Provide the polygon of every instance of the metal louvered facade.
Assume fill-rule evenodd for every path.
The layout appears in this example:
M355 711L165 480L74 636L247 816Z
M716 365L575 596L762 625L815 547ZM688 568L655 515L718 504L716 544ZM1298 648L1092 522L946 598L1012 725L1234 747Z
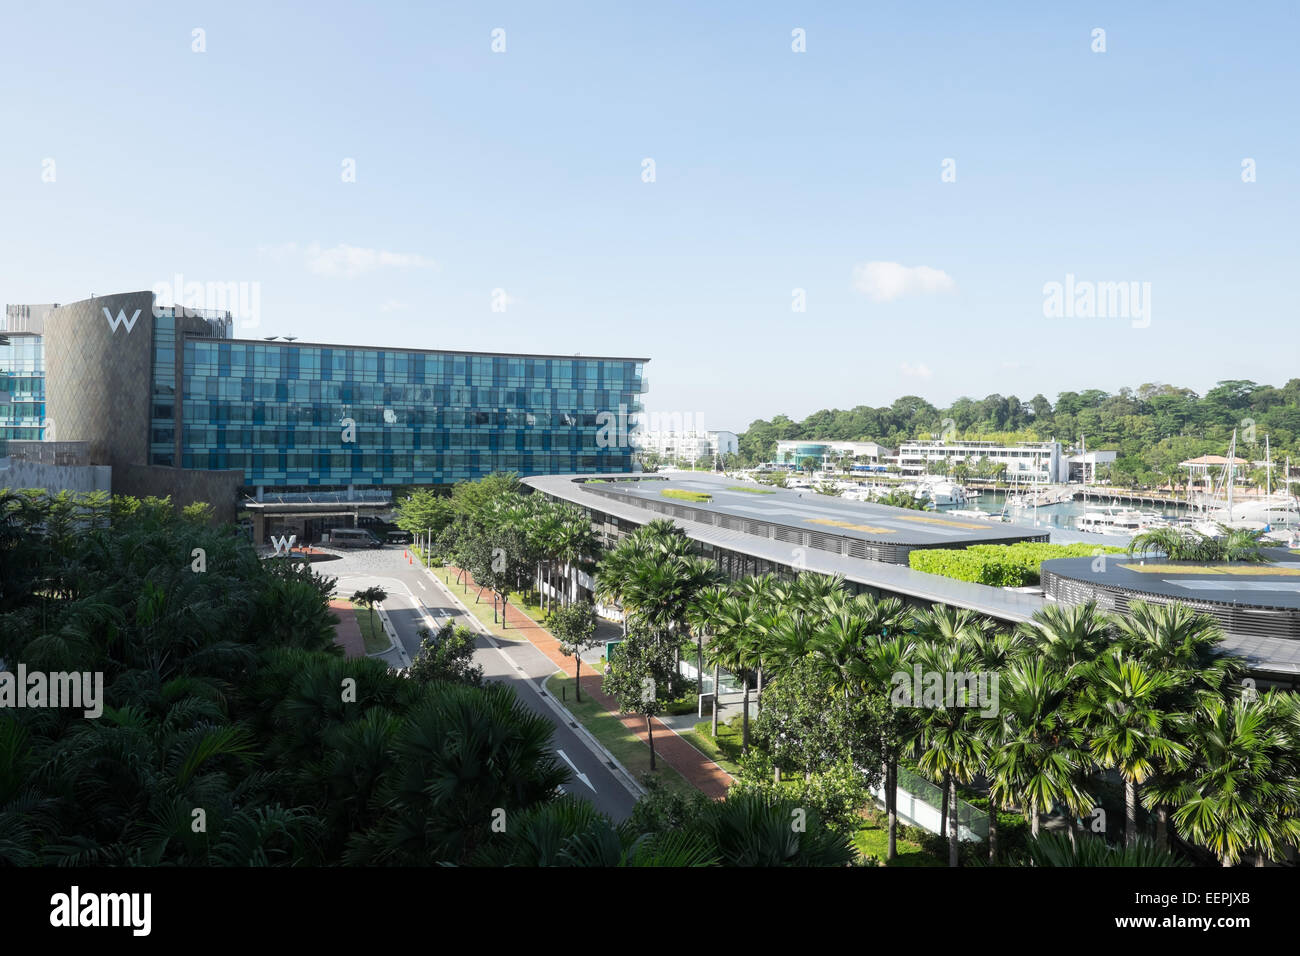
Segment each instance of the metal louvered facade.
M1225 634L1241 637L1291 640L1300 641L1300 611L1290 608L1245 605L1186 597L1178 597L1109 584L1081 580L1043 568L1042 583L1046 597L1068 604L1078 604L1093 600L1102 608L1120 613L1128 613L1132 601L1163 604L1178 603L1215 618Z

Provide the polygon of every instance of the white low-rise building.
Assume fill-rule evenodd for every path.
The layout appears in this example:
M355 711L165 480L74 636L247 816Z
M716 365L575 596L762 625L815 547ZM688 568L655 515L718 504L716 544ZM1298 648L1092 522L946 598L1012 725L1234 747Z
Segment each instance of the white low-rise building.
M777 444L774 463L790 465L799 468L806 459L812 458L818 470L844 463L880 464L888 454L888 449L874 442L803 440L779 440Z
M736 433L723 430L702 431L639 431L634 433L633 442L643 454L653 453L666 461L684 461L693 462L702 459L722 458L738 452L738 437Z
M1019 442L1008 445L995 442L926 440L907 442L902 445L895 460L905 476L927 474L932 462L945 462L949 469L961 461L973 470L984 459L1005 467L1005 480L1022 482L1029 481L1048 483L1069 481L1069 460L1064 456L1061 443L1056 441L1036 442Z

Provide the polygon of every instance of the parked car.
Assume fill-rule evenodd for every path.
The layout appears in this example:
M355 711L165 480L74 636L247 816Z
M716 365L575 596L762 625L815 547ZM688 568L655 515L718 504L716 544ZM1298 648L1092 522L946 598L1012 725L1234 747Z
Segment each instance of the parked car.
M408 544L412 542L413 538L409 532L398 530L396 531L389 531L386 536L387 543L392 544Z

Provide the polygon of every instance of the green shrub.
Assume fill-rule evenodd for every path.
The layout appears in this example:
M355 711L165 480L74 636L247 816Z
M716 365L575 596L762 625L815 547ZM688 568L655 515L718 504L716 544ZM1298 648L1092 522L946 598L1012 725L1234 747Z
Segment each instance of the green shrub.
M1038 584L1040 580L1040 567L1043 561L1060 558L1092 556L1099 553L1112 554L1125 554L1125 548L1082 543L1063 545L1033 542L1020 542L1010 545L974 545L964 549L917 549L909 554L909 566L913 569L961 580L998 587L1018 587Z
M659 493L664 497L693 502L707 502L711 501L711 495L704 492L699 492L676 489L664 489Z

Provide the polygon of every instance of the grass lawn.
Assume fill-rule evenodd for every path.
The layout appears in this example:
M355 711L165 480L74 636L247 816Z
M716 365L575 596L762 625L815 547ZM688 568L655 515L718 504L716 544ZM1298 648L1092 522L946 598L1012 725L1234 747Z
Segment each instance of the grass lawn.
M582 725L626 767L636 781L640 782L643 775L650 773L650 748L623 725L616 715L610 713L587 694L580 703L575 701L573 676L558 672L546 681L546 690L567 707ZM692 792L694 788L661 758L657 756L654 777L667 787L684 792Z
M467 591L463 584L456 584L456 573L449 573L445 568L434 566L431 571L465 606L493 635L510 642L521 642L527 640L514 629L505 629L501 626L499 612L497 622L493 622L493 607L490 593L484 589L482 599L479 603L475 603L477 589L470 587Z
M718 738L716 742L711 733L711 720L706 720L696 723L692 731L680 733L686 740L733 776L738 776L740 769L738 762L741 748L741 731L739 727L739 715L737 715L737 725L733 726L719 721Z
M776 492L772 489L764 488L758 488L743 486L730 486L726 489L730 491L743 492L753 494L773 494Z
M390 648L391 642L384 630L377 612L372 615L368 610L354 602L352 604L356 619L363 637L366 654L382 653Z
M873 808L868 811L862 827L855 836L853 842L861 854L873 856L882 861L886 859L888 844L887 819L884 813ZM918 845L899 836L896 842L897 858L888 866L905 867L945 867L946 861L939 860L925 851Z

